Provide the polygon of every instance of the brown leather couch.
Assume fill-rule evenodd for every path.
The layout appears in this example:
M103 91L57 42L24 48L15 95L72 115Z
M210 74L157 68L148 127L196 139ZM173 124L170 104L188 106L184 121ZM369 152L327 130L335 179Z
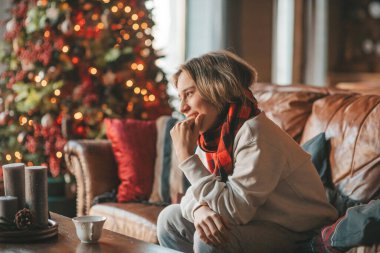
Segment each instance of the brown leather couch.
M330 139L331 147L329 157L334 185L345 195L357 201L365 202L380 197L380 95L362 95L347 91L330 88L321 88L301 85L281 86L266 84L256 84L252 91L258 100L260 107L269 117L296 140L302 144L321 132L326 132L326 138ZM116 188L118 184L117 167L109 140L70 140L65 147L65 157L69 170L75 175L77 182L77 216L89 214L106 215L108 219L105 228L149 242L157 243L156 234L156 219L163 207L139 203L104 203L91 206L93 198L98 195ZM380 245L375 245L371 247L361 247L349 250L351 252L380 252Z

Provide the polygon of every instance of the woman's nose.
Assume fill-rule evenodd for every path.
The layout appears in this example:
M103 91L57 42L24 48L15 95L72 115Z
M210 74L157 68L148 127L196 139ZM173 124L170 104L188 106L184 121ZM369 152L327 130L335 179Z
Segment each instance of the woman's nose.
M189 106L186 102L182 101L181 100L180 108L180 112L182 113L186 113L190 108Z

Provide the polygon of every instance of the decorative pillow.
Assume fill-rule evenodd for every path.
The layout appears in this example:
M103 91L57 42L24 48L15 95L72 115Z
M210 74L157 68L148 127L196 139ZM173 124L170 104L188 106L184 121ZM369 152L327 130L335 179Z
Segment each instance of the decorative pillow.
M152 193L149 199L149 203L160 204L178 203L185 192L189 185L188 181L182 172L178 167L178 163L177 158L173 149L170 131L177 121L177 119L167 116L162 116L156 120L157 130L157 144L156 148L157 152L154 171L154 179Z
M118 175L121 183L118 188L117 198L118 202L123 202L141 200L147 200L151 192L153 179L155 156L156 158L156 137L157 139L156 125L155 121L145 121L130 119L105 119L106 133L107 137L111 141L113 150L118 166Z
M344 216L339 219L333 224L322 229L320 234L314 237L307 247L303 252L321 252L326 253L345 252L351 248L364 245L372 245L380 242L380 199L377 199L365 204L349 208Z
M326 133L322 132L303 144L302 148L311 155L312 162L317 170L323 184L325 188L327 197L329 201L337 210L340 215L344 215L347 209L347 208L361 204L361 202L353 200L347 196L343 195L334 185L331 178L331 169L329 161L330 144L328 140L326 140L325 134Z
M332 186L330 167L329 160L329 155L330 147L329 143L326 139L324 131L311 139L302 145L302 148L311 155L312 162L317 170L322 182L324 186Z
M321 233L323 240L333 247L344 248L349 248L361 245L370 245L380 242L380 199L376 200L373 200L367 204L352 207L347 210L346 215L342 217L332 225L324 228Z

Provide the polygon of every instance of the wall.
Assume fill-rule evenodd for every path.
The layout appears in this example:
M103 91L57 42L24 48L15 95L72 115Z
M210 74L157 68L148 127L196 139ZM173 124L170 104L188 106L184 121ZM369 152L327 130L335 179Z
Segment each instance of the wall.
M235 0L230 2L227 10L228 14L228 28L229 34L227 42L227 48L235 52L255 67L259 73L259 82L270 82L271 80L272 38L273 0Z

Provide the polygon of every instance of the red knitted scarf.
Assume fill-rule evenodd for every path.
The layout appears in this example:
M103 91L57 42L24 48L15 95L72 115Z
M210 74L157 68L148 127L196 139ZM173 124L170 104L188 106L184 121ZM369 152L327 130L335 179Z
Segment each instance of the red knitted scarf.
M227 175L231 175L233 172L233 145L235 136L245 121L259 114L261 112L258 108L257 103L251 92L247 89L245 93L247 98L244 102L232 103L226 109L226 113L222 113L220 117L218 126L207 131L199 136L198 140L198 144L204 152L205 150L210 172L221 177L223 182L227 181Z

